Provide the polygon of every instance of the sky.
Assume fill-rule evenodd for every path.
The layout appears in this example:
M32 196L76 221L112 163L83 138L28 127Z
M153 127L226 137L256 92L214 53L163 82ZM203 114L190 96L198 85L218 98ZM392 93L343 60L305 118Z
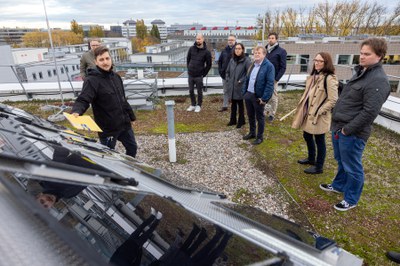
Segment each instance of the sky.
M268 9L285 9L289 6L297 10L301 7L309 8L326 0L254 0L250 1L238 0L204 0L200 1L190 0L128 0L106 1L95 0L87 1L67 0L0 0L0 27L43 28L47 28L43 1L45 2L50 28L70 29L70 22L74 19L80 24L99 24L108 29L110 25L120 25L128 19L143 19L147 25L155 19L162 19L168 26L175 23L182 24L198 23L207 26L255 26L257 15L262 14ZM391 13L399 0L379 0L379 4L385 5ZM330 4L337 0L329 0Z

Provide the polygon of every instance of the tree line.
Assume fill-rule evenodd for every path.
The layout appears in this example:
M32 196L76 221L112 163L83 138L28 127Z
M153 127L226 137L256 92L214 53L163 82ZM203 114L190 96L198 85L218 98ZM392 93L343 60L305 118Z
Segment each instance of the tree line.
M400 0L391 14L387 7L377 2L367 2L356 0L348 1L330 2L326 0L308 9L301 7L297 9L290 7L283 10L275 9L268 9L265 13L265 33L271 32L275 32L282 36L290 37L302 34L323 34L331 36L342 36L366 34L375 35L400 35ZM263 27L263 17L257 17L257 25ZM261 29L256 37L261 40L262 34Z

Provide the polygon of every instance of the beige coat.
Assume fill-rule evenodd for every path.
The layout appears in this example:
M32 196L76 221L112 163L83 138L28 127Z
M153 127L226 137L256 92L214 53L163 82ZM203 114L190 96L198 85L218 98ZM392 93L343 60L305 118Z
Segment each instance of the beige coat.
M324 87L324 82L325 74L320 73L316 78L315 82L313 82L313 76L308 76L306 82L306 88L298 104L293 122L291 127L298 129L300 128L304 131L310 134L323 134L328 132L330 128L331 118L331 112L338 98L338 83L336 75L328 75L327 80L327 96ZM305 105L307 98L307 94L309 99L307 114L304 114L305 110Z

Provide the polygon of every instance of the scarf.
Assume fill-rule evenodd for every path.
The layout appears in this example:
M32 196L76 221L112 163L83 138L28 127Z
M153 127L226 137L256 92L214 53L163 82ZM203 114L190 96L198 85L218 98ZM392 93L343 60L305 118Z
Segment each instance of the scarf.
M268 44L267 49L268 53L270 53L274 48L278 46L278 42L275 43L275 44L271 46Z

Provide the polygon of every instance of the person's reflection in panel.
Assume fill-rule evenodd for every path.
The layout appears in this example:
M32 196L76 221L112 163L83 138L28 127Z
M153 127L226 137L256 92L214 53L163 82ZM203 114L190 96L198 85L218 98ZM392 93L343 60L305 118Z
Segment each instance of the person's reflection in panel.
M159 261L152 263L151 266L162 265L166 266L181 265L187 265L200 266L213 265L214 261L221 255L228 243L228 242L232 235L232 233L223 231L219 226L216 226L216 232L212 239L207 243L199 250L197 251L198 248L207 237L206 229L202 228L201 229L195 224L194 224L191 232L185 241L172 256L167 250L166 254L161 257Z
M109 262L113 265L118 266L136 266L140 265L141 261L142 253L142 247L145 243L151 236L154 231L158 225L162 217L162 213L151 208L151 215L137 227L137 228L122 245L118 247L111 257ZM145 231L145 230L148 225L150 227Z
M36 197L37 202L41 204L45 209L51 208L58 200L62 198L67 199L71 198L79 194L86 186L75 185L49 181L39 181L30 179L28 180L27 189L28 192ZM51 147L55 150L54 151L52 160L56 162L77 166L85 168L104 171L104 168L87 159L76 153L72 153L67 149L61 146L55 146L55 145Z

